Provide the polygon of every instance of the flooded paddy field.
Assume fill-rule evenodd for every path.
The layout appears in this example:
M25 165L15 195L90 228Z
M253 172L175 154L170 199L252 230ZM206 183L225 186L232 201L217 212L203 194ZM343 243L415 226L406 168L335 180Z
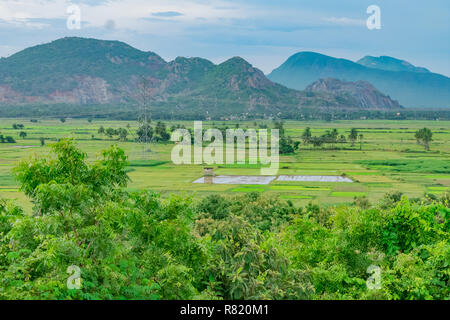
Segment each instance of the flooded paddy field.
M277 181L298 182L339 182L354 183L352 182L354 181L349 178L340 176L308 176L304 175L300 176L290 175L282 175L277 178Z
M193 182L196 183L201 183L218 184L241 185L269 185L272 181L276 179L276 176L230 176L220 175L222 176L208 177L203 177Z
M269 184L274 180L278 181L291 182L333 182L354 183L350 178L339 176L304 176L306 175L299 176L293 175L270 176L243 176L221 175L219 176L210 177L206 176L198 179L192 183L218 184L241 185L265 185Z

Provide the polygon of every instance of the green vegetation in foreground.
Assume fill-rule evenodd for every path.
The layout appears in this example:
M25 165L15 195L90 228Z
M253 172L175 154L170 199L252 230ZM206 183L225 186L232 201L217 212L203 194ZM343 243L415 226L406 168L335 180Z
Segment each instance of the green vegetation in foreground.
M312 204L302 208L254 192L234 197L211 195L201 199L171 195L167 200L150 191L125 192L129 179L126 172L127 162L124 151L115 145L104 151L97 161L88 163L86 154L76 148L72 141L63 139L51 147L51 155L22 161L15 170L22 189L35 205L31 216L11 201L0 200L0 299L218 299L392 299L399 300L422 299L450 299L449 285L450 225L449 193L439 199L431 197L412 201L398 193L389 194L375 205L364 199L356 199L355 204L325 208ZM372 266L380 267L382 277L378 289L368 289L366 282L370 275L366 271ZM71 266L79 266L81 273L80 289L69 289L67 269Z

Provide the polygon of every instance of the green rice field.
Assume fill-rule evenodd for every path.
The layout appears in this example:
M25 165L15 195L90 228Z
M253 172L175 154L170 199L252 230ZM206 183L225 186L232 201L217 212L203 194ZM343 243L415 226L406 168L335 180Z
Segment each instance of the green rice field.
M355 182L353 183L307 182L274 181L268 185L228 185L192 184L195 180L203 176L203 165L174 165L171 160L172 143L152 143L146 148L132 141L133 137L129 135L129 142L120 142L98 133L99 126L116 129L130 127L131 132L137 124L129 121L115 121L68 119L64 124L58 120L40 120L36 123L26 119L0 119L0 134L14 137L16 144L0 144L0 197L16 200L28 210L33 207L21 191L11 172L12 168L21 160L36 155L46 154L49 150L49 145L61 138L72 137L91 160L95 160L100 151L113 144L117 144L126 151L130 161L128 173L131 180L129 190L149 189L160 193L164 196L173 193L195 194L201 196L214 193L229 194L256 192L268 194L303 206L311 202L328 205L353 202L355 197L366 196L371 202L380 199L387 192L400 191L410 197L420 197L427 193L438 195L448 191L450 187L450 121L383 121L373 120L325 122L303 122L289 121L285 122L286 134L299 142L305 127L311 127L313 135L320 135L333 128L337 128L340 134L347 136L352 128L357 128L364 136L362 151L358 142L353 148L349 143L336 146L338 150L332 150L328 145L318 148L301 144L299 153L287 155L281 155L279 175L325 175L338 176L345 175ZM214 165L216 175L259 175L260 165ZM425 127L430 128L434 134L430 152L425 152L423 146L417 144L414 135L415 131ZM235 127L236 121L204 122L204 127ZM167 127L180 124L192 128L193 122L166 122ZM239 122L240 129L255 128L255 123L251 122ZM13 123L23 124L26 128L19 130L13 129ZM257 121L258 125L264 123L271 127L272 121ZM19 137L20 130L28 134L24 140ZM40 137L44 137L47 145L41 146Z

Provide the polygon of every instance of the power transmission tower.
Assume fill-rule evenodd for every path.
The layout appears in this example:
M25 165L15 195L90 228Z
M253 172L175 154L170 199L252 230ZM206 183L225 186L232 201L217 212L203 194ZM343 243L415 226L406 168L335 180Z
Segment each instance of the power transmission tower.
M139 79L138 88L138 99L139 107L138 122L137 141L141 144L142 148L142 159L146 160L150 154L151 150L150 145L153 137L151 125L150 102L150 89L149 80L143 76Z

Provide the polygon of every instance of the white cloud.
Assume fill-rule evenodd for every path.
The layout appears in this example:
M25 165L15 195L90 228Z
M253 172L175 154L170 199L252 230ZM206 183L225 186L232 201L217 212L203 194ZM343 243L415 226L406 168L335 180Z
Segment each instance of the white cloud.
M159 25L175 21L186 25L204 23L222 23L228 19L244 18L246 10L241 7L226 6L226 1L222 0L205 1L183 0L167 0L163 1L153 0L108 0L97 4L73 2L81 8L81 19L84 27L96 27L103 28L108 21L114 21L117 27L142 32L153 30ZM0 4L0 19L16 26L39 26L32 19L64 19L68 18L67 9L72 3L66 0L2 0ZM164 31L182 31L175 25L168 28L164 26ZM39 27L46 27L43 23Z
M69 1L57 0L53 1L45 0L2 0L0 4L0 19L4 20L8 22L24 21L32 19L52 19L64 17Z
M103 29L114 21L114 29L124 31L134 31L141 34L185 35L189 27L211 29L211 26L230 28L236 29L236 22L247 29L263 28L267 25L274 25L281 29L286 26L293 30L300 26L318 26L326 24L338 25L365 26L365 20L342 17L332 17L324 18L319 11L287 9L282 6L278 7L252 6L248 4L227 0L213 0L207 1L195 0L122 0L87 1L51 0L0 0L0 20L4 20L14 27L39 28L44 28L49 26L52 20L64 27L64 22L68 16L67 9L72 3L80 6L82 24L83 28L96 28ZM44 22L35 19L45 20Z

